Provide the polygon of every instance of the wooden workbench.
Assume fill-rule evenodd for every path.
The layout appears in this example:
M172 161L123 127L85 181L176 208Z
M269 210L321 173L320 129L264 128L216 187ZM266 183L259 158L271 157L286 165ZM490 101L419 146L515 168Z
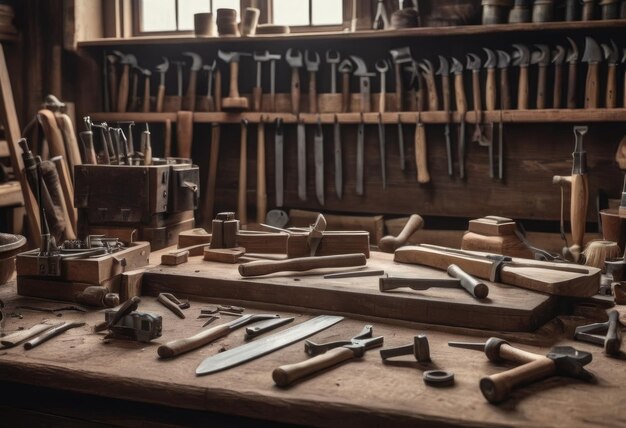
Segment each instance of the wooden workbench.
M156 350L158 345L173 339L187 336L199 330L204 321L196 318L199 308L228 301L193 302L186 319L181 320L162 306L152 297L143 297L140 311L154 312L163 315L163 336L149 344L121 341L103 342L103 335L92 333L92 326L104 318L97 310L86 314L65 313L60 318L36 312L22 311L23 319L7 318L5 332L32 325L51 316L50 321L84 319L86 326L69 332L30 351L25 351L22 347L0 350L0 380L163 406L163 413L173 410L211 412L286 423L327 426L380 426L386 424L416 426L426 422L430 426L624 426L626 417L621 408L626 387L626 357L606 358L599 347L569 340L574 325L591 322L581 317L559 317L532 333L500 333L354 316L312 337L316 341L338 340L356 335L366 323L374 325L374 334L385 336L385 346L396 346L411 343L414 335L421 332L429 336L432 364L419 364L410 356L383 365L376 349L368 351L363 359L344 364L284 389L273 385L271 373L276 366L306 359L302 341L261 358L219 373L198 377L193 372L203 358L243 343L244 329L238 330L212 344L169 361L158 360ZM567 344L593 353L594 359L587 367L598 379L596 386L566 378L552 378L514 392L511 398L499 406L488 404L479 391L478 382L482 376L504 370L511 366L491 364L482 352L449 348L446 343L451 340L478 341L494 335L505 338L525 349L544 354L555 344ZM422 372L433 367L455 372L456 385L446 388L433 388L422 383ZM297 324L319 313L315 310L292 312L285 308L262 303L246 304L247 312L269 312L295 316ZM14 283L0 288L0 297L5 303L7 313L18 304L59 305L15 296ZM137 422L112 409L104 414L84 416L85 409L80 409L85 420L130 426ZM187 424L182 419L167 422ZM152 421L159 421L157 412Z

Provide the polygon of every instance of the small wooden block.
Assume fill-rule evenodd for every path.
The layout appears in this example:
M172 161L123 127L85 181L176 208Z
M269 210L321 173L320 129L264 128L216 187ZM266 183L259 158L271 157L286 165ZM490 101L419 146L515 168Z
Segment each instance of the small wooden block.
M237 236L239 229L239 220L230 220L224 221L223 232L223 248L233 248L238 245L237 240Z
M188 261L189 254L189 250L179 250L175 251L165 254L163 254L161 258L161 264L165 265L174 266L179 265Z
M234 220L235 218L235 213L233 212L221 212L216 215L216 220L223 220L221 221Z
M223 236L223 227L224 221L220 219L216 219L212 221L211 242L211 247L215 249L224 247Z
M249 100L244 97L237 97L239 98L231 97L227 97L222 100L222 110L247 110L249 107Z
M203 259L206 261L213 261L223 263L229 263L233 264L238 262L239 258L245 254L246 249L242 247L229 248L225 249L212 249L206 246L204 250L204 255Z
M121 281L119 293L120 297L120 302L124 302L136 296L140 296L141 294L142 281L145 270L143 269L136 269L138 270L129 271L122 273L121 277Z
M498 236L515 234L516 224L513 220L499 217L487 217L469 221L469 231L475 233L490 236Z

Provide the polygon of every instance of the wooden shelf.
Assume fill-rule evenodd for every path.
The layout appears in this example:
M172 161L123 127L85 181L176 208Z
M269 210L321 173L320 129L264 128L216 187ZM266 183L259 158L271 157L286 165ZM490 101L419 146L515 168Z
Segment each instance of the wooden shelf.
M78 42L78 48L109 47L176 44L220 44L241 43L245 44L264 43L271 41L287 40L292 41L347 39L370 39L416 37L447 37L501 33L548 32L553 32L601 29L615 29L626 28L626 20L600 20L596 21L586 21L535 23L441 27L426 27L396 30L386 30L378 31L370 30L351 33L342 32L297 33L281 35L262 35L251 37L198 37L186 35L150 36L145 36L130 38L104 38Z
M580 123L603 122L621 122L626 121L626 107L617 109L580 109L510 110L482 112L482 122L525 123ZM207 112L195 112L194 117L194 123L238 123L245 119L252 123L258 123L262 120L266 123L271 123L280 118L287 124L293 124L301 121L306 124L316 124L319 118L320 123L327 125L336 122L343 124L358 124L362 120L367 124L377 124L379 120L379 113L375 112L362 114L353 112L349 113L325 113L317 114L303 113L298 116L291 113L248 112L240 113ZM138 122L146 122L155 123L169 121L176 122L176 113L144 113L140 112L118 113L97 112L89 114L93 120L112 123L131 120ZM416 124L418 117L418 112L387 112L380 115L382 122L386 124L395 124L399 121L405 124ZM448 115L443 111L428 111L419 113L419 120L426 124L445 124L448 120ZM476 113L471 111L466 113L465 119L466 123L476 123ZM459 123L462 117L454 111L450 116L451 123Z

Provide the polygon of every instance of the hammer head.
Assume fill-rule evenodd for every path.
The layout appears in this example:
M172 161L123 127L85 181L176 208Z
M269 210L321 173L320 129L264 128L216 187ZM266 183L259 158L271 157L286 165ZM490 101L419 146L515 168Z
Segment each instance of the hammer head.
M563 63L565 59L565 54L566 52L564 47L560 45L557 45L553 53L552 60L553 63L558 65L563 64Z
M121 58L120 64L129 65L132 67L136 67L137 65L137 61L136 57L132 54L123 54Z
M399 48L390 50L390 53L394 64L401 64L410 62L412 59L411 52L409 47L403 47Z
M567 55L566 62L570 63L574 63L578 60L579 52L576 44L570 37L566 37L570 45L570 48Z
M556 346L546 356L554 361L558 375L572 377L589 381L594 378L593 374L584 369L584 366L588 364L592 361L592 354L584 351L580 351L570 346Z
M305 50L304 61L305 59L305 64L307 71L314 72L319 71L320 57L318 53L314 51L310 52L309 50ZM313 59L310 58L313 57Z
M430 74L434 72L434 68L432 63L427 59L425 59L417 63L420 70L427 74Z
M462 63L454 57L452 57L452 66L450 70L453 73L459 75L457 74L462 74L462 73L464 69Z
M472 71L479 70L481 66L481 59L476 54L470 53L466 55L467 63L467 69L472 70Z
M549 46L544 44L536 44L535 47L540 50L536 51L533 51L531 55L531 64L537 64L540 66L547 66L550 62L551 59Z
M507 68L510 64L511 60L511 56L505 51L501 50L497 50L498 59L497 66L500 69Z
M199 54L192 52L183 52L182 55L192 58L192 62L190 70L193 71L198 71L201 69L202 65L202 60Z
M241 57L246 56L250 56L252 55L248 53L236 52L227 52L220 50L218 50L218 57L227 63L235 62L239 61Z
M495 52L492 50L487 48L483 48L483 49L487 55L487 60L484 65L485 68L491 69L496 67L497 63L497 58Z
M615 42L612 40L610 40L611 45L605 44L601 44L604 55L604 57L610 65L616 65L619 61L619 50Z
M360 77L367 77L374 76L374 73L368 72L367 70L367 66L365 62L362 58L352 55L350 57L352 61L356 64L357 67L355 71L354 70L354 75Z
M448 60L444 57L440 55L438 56L439 62L439 67L436 73L438 75L444 76L448 76L450 71L450 65Z
M529 48L522 44L513 44L514 51L512 56L514 60L513 65L521 67L527 67L530 62L530 53Z
M599 45L594 39L590 37L585 37L585 49L583 55L582 61L592 64L596 64L602 61L602 51Z
M159 64L155 67L156 71L160 73L164 73L168 71L170 63L167 57L162 57L164 62L160 64Z
M265 50L267 51L255 51L253 54L253 60L257 62L265 62L270 60L270 55L269 51Z
M299 50L295 50L291 48L286 51L285 59L290 66L290 67L295 68L299 68L303 66L303 61L302 54Z

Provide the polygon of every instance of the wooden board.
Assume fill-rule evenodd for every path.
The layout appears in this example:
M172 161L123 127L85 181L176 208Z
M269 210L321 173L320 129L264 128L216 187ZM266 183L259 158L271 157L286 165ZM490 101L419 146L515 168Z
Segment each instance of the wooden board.
M270 303L328 311L446 325L505 331L533 331L555 315L556 299L550 296L518 288L491 283L489 297L483 304L461 289L431 289L423 291L403 290L381 293L378 284L378 277L365 277L342 279L322 279L323 275L332 271L328 269L313 271L307 274L295 274L283 273L255 279L241 279L236 266L204 261L191 257L188 263L174 267L160 266L148 270L143 277L142 294L155 295L162 292L205 298L220 298ZM431 268L393 263L392 255L372 252L366 268L375 270L382 269L387 273L402 276L441 278L448 277L445 273Z

